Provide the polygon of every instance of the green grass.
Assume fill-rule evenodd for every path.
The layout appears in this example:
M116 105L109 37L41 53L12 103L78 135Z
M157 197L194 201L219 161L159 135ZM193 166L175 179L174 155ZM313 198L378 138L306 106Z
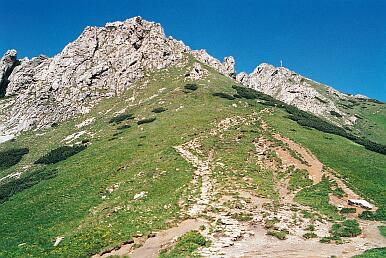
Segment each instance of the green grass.
M190 66L158 71L151 74L151 82L143 88L136 87L146 80L140 81L121 96L102 100L90 113L62 123L56 127L35 132L31 131L22 134L13 142L7 142L0 145L0 152L16 146L22 146L31 150L18 164L0 171L1 177L29 167L27 173L43 166L33 162L62 145L62 140L71 134L80 131L74 126L94 116L96 122L81 129L95 136L84 135L90 141L86 150L48 167L59 171L56 177L42 181L29 188L12 195L9 200L0 205L0 230L1 234L0 249L0 257L83 257L116 247L132 238L138 231L145 235L155 230L161 230L170 226L167 221L178 220L179 210L178 201L186 194L192 178L194 168L177 153L173 147L186 142L212 128L215 122L229 116L249 114L254 111L247 107L235 109L230 101L212 96L213 91L232 92L232 81L214 72L210 74L211 85L207 85L199 81L200 85L195 91L185 94L181 86L185 84L183 76ZM159 101L163 101L163 107L169 111L157 114L157 121L140 127L134 123L130 128L115 136L115 140L109 141L112 135L116 133L116 125L120 119L109 123L114 114L127 107L127 101L132 95L135 87L137 100L144 100L131 106L130 113L137 117L150 117L155 114L151 111L159 106ZM148 195L139 201L134 201L132 196L143 191ZM57 236L64 236L63 240L57 247L53 247L53 242ZM243 162L243 158L239 157L239 167ZM166 88L160 94L159 88ZM114 189L111 193L108 189Z
M290 179L289 184L289 188L292 192L293 191L312 185L312 181L309 177L309 173L305 170L301 170L295 169L292 173Z
M209 129L226 117L240 116L245 117L266 107L251 99L240 99L230 100L212 96L216 91L232 95L236 93L232 87L233 81L204 66L209 72L209 77L195 82L196 90L185 90L184 74L191 70L192 59L186 67L166 69L154 72L128 89L122 96L106 99L97 104L89 114L79 116L48 129L23 133L13 142L6 142L0 145L0 152L14 148L28 148L30 152L14 165L0 170L0 177L23 170L25 177L43 167L59 171L55 177L40 181L14 194L0 206L0 257L86 257L99 252L117 247L139 232L145 235L153 231L170 227L170 221L175 222L180 214L179 200L189 194L194 168L172 148L199 136L207 136ZM322 162L335 169L354 187L374 199L379 206L384 202L385 157L370 151L341 137L303 128L280 112L267 119L278 131L309 148ZM256 164L255 148L252 142L260 133L258 124L251 124L238 128L229 128L222 137L206 137L202 142L204 150L215 149L215 160L225 165L213 167L213 177L225 186L235 187L236 183L243 188L247 188L262 197L278 200L279 196L275 188L276 180L273 171L263 169ZM94 117L96 122L81 129L89 132L78 140L89 140L87 149L57 163L48 165L34 164L40 157L61 146L63 139L79 130L75 125ZM150 117L157 116L156 122L140 126L133 121L129 129L116 131L127 120L137 120L133 117ZM327 213L332 212L324 203L325 186L320 185L312 190L321 195L306 193L304 197L318 197ZM137 101L130 104L130 116L118 117L113 115L128 107L128 101L132 96L135 89ZM142 191L147 192L146 197L140 200L133 200L134 195ZM57 247L53 247L53 242L57 236L64 236L63 240ZM152 113L161 104L168 112ZM245 183L245 178L251 178L250 184ZM150 81L143 87L145 81ZM237 108L231 105L237 103Z
M43 156L36 161L35 160L35 164L54 164L59 162L65 160L70 157L77 154L82 151L88 146L84 145L75 145L73 146L61 146L57 148L52 150L48 153Z
M386 239L386 226L379 226L378 228L382 236L384 236Z
M332 219L342 219L338 212L337 208L329 203L329 198L328 194L332 191L330 182L327 177L323 177L321 182L317 184L304 188L296 194L294 200L299 203L305 205L309 206L313 208L322 214Z
M332 225L330 232L333 236L338 237L354 237L360 235L362 231L361 230L359 226L359 223L355 220L345 220L344 222L340 223L336 223Z
M386 210L386 174L386 160L384 155L370 151L359 145L347 139L336 135L324 133L316 130L303 127L292 121L286 118L286 112L279 110L272 116L266 116L266 119L276 131L291 139L309 149L325 165L335 170L351 188L364 197L376 203L379 208L379 213Z
M386 257L386 248L376 248L365 251L363 254L359 255L353 257L357 258L379 258Z
M198 249L198 248L208 246L210 242L206 240L201 234L196 231L191 231L178 238L178 239L174 247L170 248L171 249L162 250L159 256L159 258L167 258L190 257L198 257L200 256L194 252Z
M273 236L281 240L283 240L287 239L288 232L287 231L277 230L268 230L266 234L272 236Z

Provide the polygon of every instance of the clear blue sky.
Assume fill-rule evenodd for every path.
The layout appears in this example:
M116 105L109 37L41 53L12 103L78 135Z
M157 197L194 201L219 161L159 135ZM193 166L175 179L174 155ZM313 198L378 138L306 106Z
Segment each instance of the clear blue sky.
M1 5L0 39L0 53L12 48L18 49L19 57L26 56L31 57L41 54L52 56L59 52L66 44L76 39L86 25L101 26L110 21L122 20L139 15L148 20L159 22L164 26L166 34L182 40L193 49L205 48L211 54L219 59L232 54L236 60L238 72L243 71L251 72L258 63L267 62L278 66L281 59L284 65L299 73L348 93L362 93L371 97L386 101L386 0L354 0L350 1L328 0L248 1L206 0L175 1L129 0L68 0L64 1L48 0L11 0L0 0Z

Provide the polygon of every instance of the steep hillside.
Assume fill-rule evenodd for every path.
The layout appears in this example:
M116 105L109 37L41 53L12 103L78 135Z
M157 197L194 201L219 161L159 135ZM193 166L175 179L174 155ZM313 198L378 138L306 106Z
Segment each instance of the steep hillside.
M383 246L384 240L375 227L379 224L360 221L360 227L367 237L342 238L346 244L340 245L318 243L320 239L336 241L342 237L327 238L333 223L358 216L340 214L336 207L340 205L347 206L344 195L334 194L339 187L349 197L357 197L357 192L381 209L386 203L384 199L386 164L384 156L368 150L341 137L303 128L287 118L282 109L264 105L260 99L235 98L236 90L232 88L233 81L188 55L185 63L149 73L121 95L100 101L88 114L79 115L54 127L23 133L13 141L4 142L0 147L1 152L18 148L28 148L16 165L5 164L1 170L1 196L0 213L1 225L0 256L9 257L76 257L89 256L116 248L114 252L107 252L104 256L115 253L136 255L147 251L137 247L148 246L146 239L152 236L157 244L171 244L155 232L174 226L177 236L195 228L212 243L198 248L200 255L252 255L275 253L279 256L288 251L293 242L298 242L296 251L291 246L291 252L304 255L313 253L316 245L321 256L342 254L348 249L350 254L357 254L366 249ZM58 155L47 158L46 154L58 147L71 145L87 147L65 160L52 164L37 164L36 160L54 162ZM198 65L203 75L199 80L193 81L187 77ZM306 156L289 138L310 149L316 156ZM358 162L347 168L354 161L351 155L346 155L338 150L346 150L355 153ZM314 169L311 165L318 159L325 164ZM332 143L337 145L336 152L330 152ZM323 174L331 180L322 179ZM304 236L313 236L309 241Z
M386 189L385 104L372 100L343 94L282 68L262 64L250 75L243 74L236 76L233 57L226 57L222 63L203 50L191 50L181 42L165 36L160 25L136 17L123 22L108 23L103 27L87 27L81 36L53 58L43 57L17 60L16 51L7 52L0 64L0 257L106 257L114 255L136 257L286 257L349 257L367 252L362 256L381 255L385 252ZM366 208L348 203L349 198L367 201L371 207Z

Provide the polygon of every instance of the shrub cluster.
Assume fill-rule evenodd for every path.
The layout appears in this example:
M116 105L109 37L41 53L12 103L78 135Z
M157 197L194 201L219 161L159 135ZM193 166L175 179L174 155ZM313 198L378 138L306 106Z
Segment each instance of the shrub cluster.
M359 226L359 223L355 220L346 220L342 223L337 223L333 224L331 229L330 232L333 236L340 237L354 237L360 235L362 231L361 230Z
M195 84L186 84L184 87L185 91L186 90L194 91L198 89L198 86Z
M313 232L308 232L306 233L302 236L306 239L316 238L318 236Z
M145 118L147 119L140 120L136 123L139 125L149 123L150 123L156 120L156 118Z
M342 208L340 211L340 213L346 214L351 213L355 213L356 212L356 208Z
M54 164L67 159L68 158L84 150L84 149L88 147L84 145L76 145L72 146L62 146L50 151L50 152L46 154L40 158L36 161L35 160L35 164Z
M231 100L237 99L233 96L225 93L219 92L215 93L214 93L211 95L226 99Z
M133 114L127 113L129 114L121 114L114 117L109 120L109 123L115 123L117 124L122 122L122 121L134 119L134 118Z
M272 236L273 236L281 240L285 240L287 238L288 232L289 231L279 230L268 230L266 234Z
M159 253L159 258L163 258L184 257L196 257L195 253L194 253L197 249L201 247L208 246L210 242L203 237L199 232L195 231L190 231L177 239L177 241L174 247L172 248L161 250L160 255Z
M20 192L33 186L44 180L47 180L52 178L56 176L57 174L57 170L55 169L50 169L44 168L46 169L41 169L30 174L14 180L8 182L0 186L0 203L4 203L6 201L15 194Z
M0 152L0 169L5 169L17 164L21 160L24 155L28 154L29 150L28 148L13 148L15 149L11 149L3 151Z
M330 114L339 118L343 117L342 116L341 114L333 110L329 112L331 113Z
M166 109L162 107L159 107L152 110L153 113L161 113L166 111L168 109Z
M359 218L366 220L373 220L382 221L386 221L386 210L384 207L380 207L376 212L367 211L363 211L359 216Z

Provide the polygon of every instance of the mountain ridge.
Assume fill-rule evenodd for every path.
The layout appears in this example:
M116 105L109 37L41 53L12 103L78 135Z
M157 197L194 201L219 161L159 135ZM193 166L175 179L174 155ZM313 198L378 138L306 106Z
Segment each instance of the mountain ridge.
M50 58L43 55L30 59L25 58L18 60L16 50L9 50L2 58L0 64L0 92L6 99L0 99L0 136L13 135L23 131L51 126L79 114L86 113L101 99L121 94L134 82L143 77L147 70L169 67L186 62L186 55L190 55L221 73L248 87L261 91L286 103L312 113L342 127L346 126L355 127L359 119L357 112L351 112L337 103L344 101L369 100L361 95L357 97L342 93L328 86L315 82L284 67L275 67L265 63L258 65L250 75L243 72L236 74L234 57L225 57L223 63L203 50L192 50L182 42L164 34L161 24L144 20L138 16L123 21L109 22L103 27L86 27L77 39L66 46L60 53ZM197 79L203 74L198 64L190 76ZM356 133L361 134L359 128Z

